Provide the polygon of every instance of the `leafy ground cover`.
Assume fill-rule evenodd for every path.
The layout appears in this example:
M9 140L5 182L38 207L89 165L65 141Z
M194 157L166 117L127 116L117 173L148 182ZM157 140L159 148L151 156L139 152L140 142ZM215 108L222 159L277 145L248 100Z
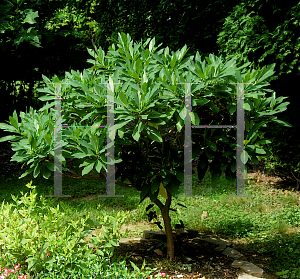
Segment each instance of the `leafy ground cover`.
M235 185L227 182L224 176L214 189L210 188L210 174L208 173L200 184L195 173L193 180L193 195L203 195L199 198L179 197L176 201L183 204L188 208L176 207L179 211L178 215L171 213L172 227L182 219L187 229L197 230L203 235L218 235L235 243L237 249L246 255L254 263L261 264L266 273L264 278L300 278L299 228L300 220L299 195L292 191L277 189L273 186L260 182L247 180L245 193L254 197L248 198L227 197L231 194L235 194ZM154 245L144 244L131 244L126 251L115 246L114 256L123 258L127 256L122 268L119 259L113 271L114 262L108 259L110 268L107 272L111 272L108 278L146 278L150 275L166 274L164 278L180 275L193 276L199 275L208 278L236 278L235 270L230 265L232 261L212 252L212 247L205 247L194 240L177 243L177 258L175 262L169 264L165 257L157 255L154 250L159 249L166 255L166 249L162 242ZM73 198L60 198L52 204L54 209L59 203L61 214L60 218L62 223L71 220L75 223L80 221L88 216L95 224L95 233L104 238L101 228L105 216L117 216L122 217L124 221L118 232L118 238L135 237L141 237L145 229L160 230L157 226L148 222L145 208L150 204L150 200L139 205L139 195L135 189L126 188L116 185L116 195L123 194L124 198L104 198L96 199L98 194L105 194L105 184L94 181L72 180L63 178L63 194L70 194ZM6 179L2 179L0 183L0 200L13 204L11 194L20 197L20 192L27 193L31 192L25 185L32 179L32 185L37 185L37 194L53 194L53 177L47 181L30 177L18 180L17 175ZM85 271L75 264L65 268L69 270L68 277L61 278L74 278ZM61 265L64 261L63 257L52 269L57 271L62 269ZM130 262L136 265L140 270L144 261L146 265L143 273L139 273ZM60 278L56 277L36 275L32 271L33 278ZM208 211L208 217L201 221L202 211ZM124 277L117 277L117 270L121 270ZM94 278L90 273L86 273L83 278ZM17 263L11 262L10 269ZM184 193L183 184L180 193ZM281 271L281 276L275 273ZM67 226L62 226L62 231ZM97 269L96 264L93 269Z

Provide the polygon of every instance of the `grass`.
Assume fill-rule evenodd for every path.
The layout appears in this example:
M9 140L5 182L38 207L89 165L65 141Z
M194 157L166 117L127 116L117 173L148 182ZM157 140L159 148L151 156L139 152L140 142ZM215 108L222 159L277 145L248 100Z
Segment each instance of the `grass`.
M229 239L236 239L251 246L257 251L268 256L270 269L277 272L281 272L281 278L300 278L300 252L299 248L300 210L298 203L298 198L293 192L274 189L263 184L257 185L253 182L247 181L245 187L245 194L254 197L228 197L235 194L235 183L230 183L222 176L214 189L210 187L210 175L208 172L200 184L195 174L193 178L193 195L201 195L201 197L180 197L172 201L172 208L179 209L179 215L170 210L170 215L173 227L182 220L187 229L197 230L201 233L213 233L225 236ZM139 194L136 190L116 185L116 195L124 195L124 198L101 198L97 200L83 201L68 201L64 198L58 199L66 220L80 221L82 217L88 214L95 224L101 226L101 216L113 216L118 212L124 213L127 217L123 227L129 228L121 232L122 238L131 237L140 237L144 229L149 228L146 212L146 207L151 203L148 198L139 206ZM13 202L11 194L19 196L21 191L26 194L30 190L25 186L31 179L37 187L38 194L53 195L53 178L47 181L40 178L24 178L20 180L14 178L0 181L0 201ZM77 181L63 178L63 194L79 198L88 195L105 194L105 184L97 181ZM202 211L208 211L208 218L201 220ZM175 205L177 201L187 206L187 209ZM157 207L156 209L159 221L163 222ZM184 194L184 188L181 184L180 195ZM152 226L153 230L158 230L158 227Z

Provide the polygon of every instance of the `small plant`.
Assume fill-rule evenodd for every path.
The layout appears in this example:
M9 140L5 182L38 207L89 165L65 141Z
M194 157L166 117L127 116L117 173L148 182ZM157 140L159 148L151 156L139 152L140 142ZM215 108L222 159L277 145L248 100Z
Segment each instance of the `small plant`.
M276 274L280 276L282 278L286 278L284 279L289 278L294 279L299 278L300 273L300 269L299 267L297 268L292 268L289 270L284 270L280 272L276 272Z
M63 275L94 274L101 275L101 278L112 278L108 276L118 274L127 274L125 262L121 262L117 258L117 263L113 263L114 258L112 258L114 247L119 245L117 240L118 236L119 224L118 219L119 213L116 218L104 215L103 222L111 228L107 229L102 225L103 238L97 237L91 239L95 247L100 246L100 249L90 249L84 242L83 238L92 232L91 228L95 225L88 215L75 223L73 219L62 225L64 217L64 213L60 212L58 203L57 208L51 207L51 201L45 199L43 195L39 198L37 197L36 186L31 186L32 181L25 186L34 190L28 196L21 191L22 197L18 198L12 195L12 197L16 204L6 204L2 203L0 217L0 250L2 257L0 257L0 266L11 266L11 263L18 263L23 267L22 272L30 273L30 275L38 273L38 278L43 278L42 275L56 274ZM91 268L96 262L97 269L92 271ZM135 269L135 274L142 272Z
M13 195L12 197L16 204L2 205L0 217L1 226L0 237L0 245L3 251L6 255L10 255L10 259L18 262L30 270L34 268L38 271L45 269L49 265L54 262L54 257L48 257L49 253L54 256L57 253L61 253L67 258L71 260L78 254L84 255L89 253L88 249L81 248L82 239L86 234L91 232L91 230L84 230L76 223L71 220L61 236L58 232L58 220L61 215L59 211L59 204L55 210L42 198L40 202L37 197L35 186L31 186L32 181L25 186L33 189L28 198L27 193L19 199ZM91 222L88 218L80 221L85 228L90 228L84 221ZM65 267L69 264L66 260Z

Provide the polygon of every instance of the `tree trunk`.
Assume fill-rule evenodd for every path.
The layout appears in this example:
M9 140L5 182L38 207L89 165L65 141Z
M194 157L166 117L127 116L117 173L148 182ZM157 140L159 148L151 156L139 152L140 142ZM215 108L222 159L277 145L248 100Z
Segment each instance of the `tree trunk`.
M169 216L169 210L171 203L172 197L169 191L167 189L167 193L168 199L167 197L165 205L164 205L157 199L153 202L160 208L164 222L165 232L166 232L167 244L167 254L170 262L175 260L175 258L174 237L172 233L171 220Z
M163 217L166 234L167 242L167 254L170 261L176 260L175 259L175 254L174 241L174 237L172 233L172 229L169 214L169 208L168 210L165 206L162 211L162 217Z

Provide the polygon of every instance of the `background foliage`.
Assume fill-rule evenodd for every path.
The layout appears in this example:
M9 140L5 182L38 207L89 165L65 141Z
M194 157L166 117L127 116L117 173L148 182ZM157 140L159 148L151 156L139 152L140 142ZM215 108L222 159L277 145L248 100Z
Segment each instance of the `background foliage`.
M276 74L270 78L271 82L271 88L275 90L277 96L290 96L291 105L288 110L283 112L282 119L286 120L293 125L293 129L286 129L275 124L269 125L264 131L265 137L270 138L273 143L267 147L273 154L270 158L263 160L271 164L267 170L274 170L277 175L291 183L298 188L300 176L299 175L300 160L299 153L299 139L296 132L299 128L299 111L297 107L299 100L298 91L293 89L298 88L297 81L299 78L300 64L299 66L300 30L300 2L292 1L285 2L281 1L264 1L258 0L252 1L246 0L235 6L231 14L226 18L221 32L219 33L217 42L220 47L219 52L227 58L236 57L239 63L251 62L251 67L260 67L276 62Z
M0 46L1 56L6 58L5 67L1 67L0 89L3 102L7 109L1 110L0 121L4 122L14 111L28 111L29 105L38 110L43 104L37 99L41 94L35 90L43 84L42 75L50 76L57 75L62 77L64 72L71 69L82 71L86 66L87 55L86 48L93 48L94 43L107 51L109 45L116 40L118 32L130 33L133 40L138 41L155 36L157 44L168 45L171 50L178 49L187 44L189 48L187 56L198 51L202 56L210 53L221 54L227 58L235 56L240 63L250 61L253 67L262 67L276 62L275 74L271 79L271 88L276 90L276 96L289 96L291 101L289 108L281 117L293 125L293 131L274 124L265 128L265 136L273 140L270 149L274 154L270 162L277 167L277 174L289 173L294 184L297 173L296 167L299 161L298 154L299 141L296 132L298 126L298 107L297 80L299 76L299 19L300 3L296 1L273 1L251 0L238 1L220 0L195 2L190 0L176 1L143 1L139 0L129 1L101 1L89 0L47 1L3 0L0 7ZM293 158L285 156L283 154L293 154ZM279 170L281 164L287 165ZM288 133L288 142L285 140Z
M35 84L42 81L42 74L49 76L56 74L60 77L67 69L82 70L87 67L86 63L87 55L86 48L93 48L93 43L107 51L109 46L117 37L118 32L130 33L132 38L137 41L155 36L158 44L162 43L174 50L180 48L185 44L189 45L191 54L197 50L201 53L217 52L216 43L217 34L222 25L217 20L222 20L231 9L228 1L201 1L195 5L193 1L98 1L45 1L41 2L33 1L9 1L5 0L3 11L0 15L1 33L1 54L11 62L1 69L0 89L5 97L7 103L16 108L17 112L25 111L25 107L33 106L36 110L42 106L37 99L38 95ZM13 109L0 116L2 121L12 114ZM20 93L19 98L11 97L12 92L15 96ZM26 17L30 18L29 23L23 21ZM195 33L194 26L198 26Z

